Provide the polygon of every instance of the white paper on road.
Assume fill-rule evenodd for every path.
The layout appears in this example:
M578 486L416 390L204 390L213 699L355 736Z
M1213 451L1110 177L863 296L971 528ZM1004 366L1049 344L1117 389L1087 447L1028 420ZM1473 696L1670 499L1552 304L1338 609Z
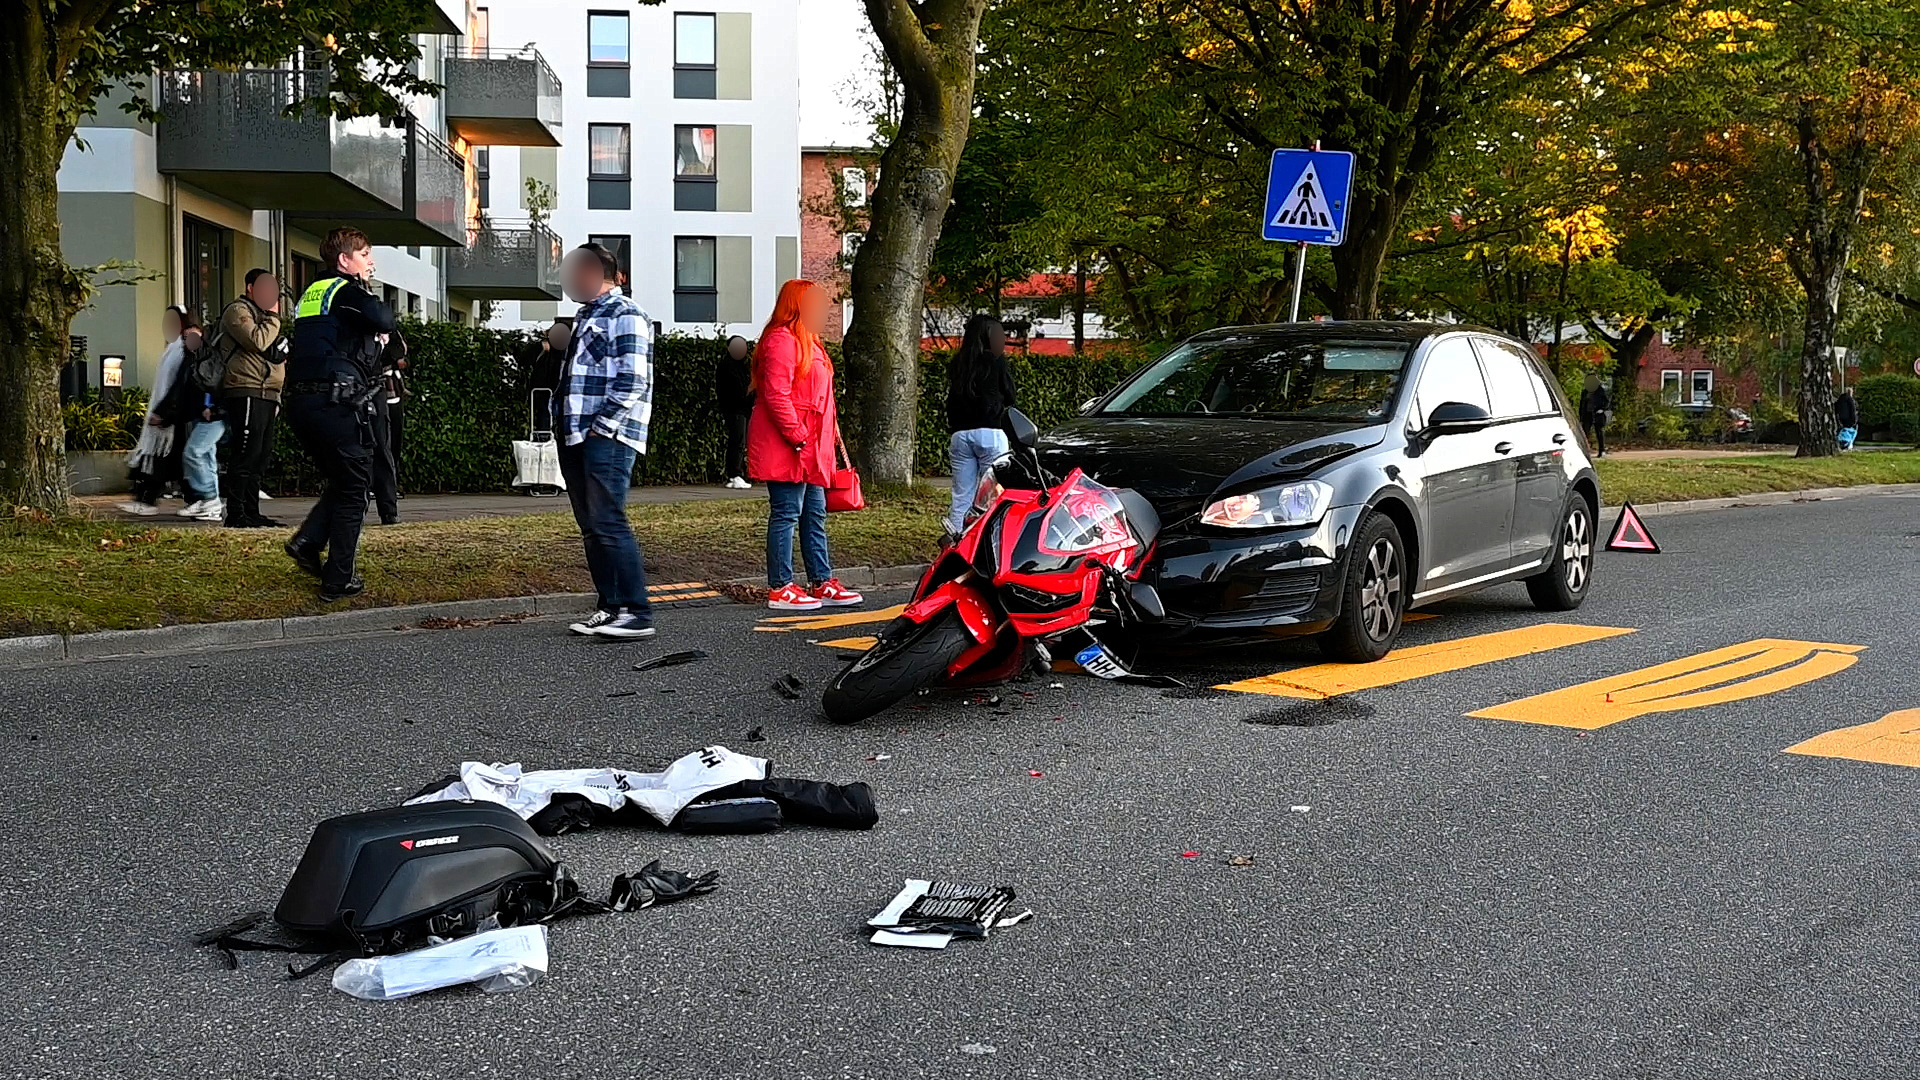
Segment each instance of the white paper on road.
M874 944L890 946L929 949L943 949L949 945L955 936L948 933L905 932L886 929L880 929L875 931L870 940Z
M766 779L769 771L767 759L737 754L722 746L711 746L679 758L660 773L644 773L608 768L523 771L521 764L490 764L474 761L462 762L459 780L442 789L407 800L407 805L437 801L488 801L509 807L525 819L543 810L556 794L576 794L612 811L619 811L630 801L668 826L684 807L706 793L746 780Z
M549 967L546 925L537 924L482 932L434 946L395 955L344 961L335 971L332 981L335 989L366 1000L395 1000L430 990L478 982L486 992L502 992L523 989L541 978Z

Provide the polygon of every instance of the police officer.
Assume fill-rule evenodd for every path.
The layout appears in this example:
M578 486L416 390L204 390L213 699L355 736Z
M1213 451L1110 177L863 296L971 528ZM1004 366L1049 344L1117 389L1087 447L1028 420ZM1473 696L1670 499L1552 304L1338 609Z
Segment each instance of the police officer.
M370 242L360 230L339 227L328 234L320 249L322 262L336 273L313 283L299 300L286 379L286 420L327 482L324 493L284 550L303 569L321 579L321 598L330 602L357 595L365 586L355 570L355 558L367 503L376 446L372 412L381 396L381 357L387 339L397 329L393 312L370 292L374 263Z

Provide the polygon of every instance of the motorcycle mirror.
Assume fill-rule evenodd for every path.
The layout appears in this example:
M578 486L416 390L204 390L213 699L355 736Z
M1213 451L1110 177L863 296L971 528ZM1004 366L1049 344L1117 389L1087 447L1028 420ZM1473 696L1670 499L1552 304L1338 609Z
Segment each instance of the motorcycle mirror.
M1013 444L1029 450L1037 447L1039 436L1039 429L1025 414L1016 408L1009 408L1005 418L1005 429Z

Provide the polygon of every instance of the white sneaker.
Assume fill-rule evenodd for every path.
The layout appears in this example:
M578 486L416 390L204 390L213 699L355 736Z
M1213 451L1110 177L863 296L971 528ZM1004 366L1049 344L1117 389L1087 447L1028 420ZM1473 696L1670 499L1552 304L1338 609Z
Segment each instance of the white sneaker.
M615 613L597 609L592 615L581 621L569 625L570 632L584 636L597 636L600 628L614 621L617 617Z
M257 499L264 501L273 501L275 498L262 490L257 492Z
M739 490L745 490L751 488L751 485L745 478L736 476L730 479L727 483L728 488Z
M208 503L202 499L191 503L176 512L177 516L187 518L200 516L204 513Z
M222 500L205 500L201 513L196 516L201 520L216 522L224 522L225 506Z
M157 506L150 505L135 501L119 503L117 508L126 513L141 516L153 516L159 512Z

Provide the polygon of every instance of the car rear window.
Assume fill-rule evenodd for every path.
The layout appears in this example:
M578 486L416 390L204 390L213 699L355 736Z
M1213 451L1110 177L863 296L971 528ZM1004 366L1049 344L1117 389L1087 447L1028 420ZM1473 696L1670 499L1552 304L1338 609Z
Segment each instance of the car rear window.
M1362 339L1313 339L1253 335L1186 342L1138 374L1101 409L1101 415L1152 416L1219 416L1381 422L1390 413L1410 349L1406 342Z

